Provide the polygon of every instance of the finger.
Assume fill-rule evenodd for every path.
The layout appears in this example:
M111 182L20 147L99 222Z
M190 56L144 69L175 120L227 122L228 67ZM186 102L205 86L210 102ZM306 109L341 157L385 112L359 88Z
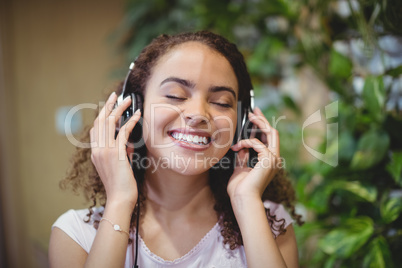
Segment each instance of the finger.
M279 139L279 134L277 130L273 127L271 125L266 118L262 112L259 108L254 109L257 115L258 113L258 119L262 120L268 128L266 128L261 131L265 134L261 137L263 143L267 144L267 147L272 151L279 156L279 150L280 146Z
M248 157L249 159L249 154L248 150L241 150L236 154L235 155L235 166L238 167L248 167L247 165Z
M130 106L131 102L131 95L129 95L125 97L122 102L118 104L116 108L115 107L111 113L110 113L109 117L117 117L116 123L117 121L126 109Z
M250 113L249 117L251 122L256 125L260 128L263 135L261 135L261 141L265 144L272 150L274 150L278 155L279 153L279 136L278 131L274 128L272 127L259 108L255 108L255 113L256 114Z
M279 133L276 129L272 128L270 135L268 136L269 140L267 148L268 147L273 153L274 151L279 158L280 152L280 144Z
M91 148L95 148L97 143L95 139L95 129L96 128L92 127L89 132L90 136L90 142Z
M255 107L253 111L253 113L257 115L264 116L264 115L259 107Z
M108 139L113 139L114 141L116 130L116 125L118 121L121 117L124 111L130 106L131 102L131 96L127 96L111 113L106 120L107 120L108 134Z
M240 141L231 148L233 151L237 151L241 150L245 148L251 148L255 150L258 154L258 162L255 167L260 167L262 164L262 167L267 166L273 166L280 160L278 155L274 152L267 148L260 140L256 139L250 139L246 140L242 140Z
M94 154L98 146L97 145L97 141L95 139L95 134L96 132L94 127L93 126L90 130L89 135L90 133L90 137L91 153L91 160L94 165L95 163L95 161Z
M106 127L106 122L105 120L110 113L113 106L116 101L117 97L116 93L114 91L109 97L99 114L94 123L95 132L95 138L98 143L99 148L100 147L105 147L106 145L107 138L108 134L106 130L107 126Z
M259 107L256 107L253 112L255 115L263 117L263 118L270 128L271 126L269 122L266 118L265 116ZM264 144L268 144L268 141L266 133L263 133L266 135L261 135L261 139Z
M261 141L265 144L267 145L268 143L268 136L270 133L272 128L267 120L264 115L259 114L249 113L249 120L255 125L259 128L262 133L261 137Z
M112 111L115 103L116 103L117 97L117 96L115 92L112 92L105 104L102 108L98 116L99 120L105 119Z
M270 130L267 136L268 147L273 150L279 155L279 135L278 130L271 126L271 125L262 112L260 108L259 109L258 107L254 109L255 113L256 114L263 117L270 128Z
M98 130L99 128L98 123L98 119L97 117L94 121L94 125L93 126L90 130L90 136L91 146L92 148L92 143L97 143L98 139Z
M277 152L270 149L265 146L260 140L256 139L245 139L247 140L242 140L240 141L236 144L231 147L231 148L233 151L237 151L241 150L245 148L251 148L255 150L258 154L269 155L271 155L275 157L279 157L279 155Z
M141 111L139 110L137 110L134 114L129 120L120 130L118 135L116 139L120 150L118 150L126 155L126 145L128 141L128 138L130 134L139 120L141 116Z
M266 149L268 148L259 140L255 138L253 139L245 139L240 141L231 147L232 150L234 151L238 151L242 149L249 148L250 148L254 149L257 153L261 153L266 154L268 153Z

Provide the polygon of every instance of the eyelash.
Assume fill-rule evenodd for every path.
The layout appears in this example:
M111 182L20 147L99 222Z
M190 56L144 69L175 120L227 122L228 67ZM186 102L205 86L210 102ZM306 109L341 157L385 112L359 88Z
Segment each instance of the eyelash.
M167 98L176 100L183 101L187 99L185 98L183 98L171 95L166 95Z
M223 103L217 103L213 102L213 104L215 104L225 108L230 108L233 107L229 104Z
M167 95L165 96L169 99L177 100L178 101L183 101L187 99L185 98L183 98L171 95ZM232 105L224 103L213 102L211 103L219 106L220 106L224 108L231 108L232 106Z

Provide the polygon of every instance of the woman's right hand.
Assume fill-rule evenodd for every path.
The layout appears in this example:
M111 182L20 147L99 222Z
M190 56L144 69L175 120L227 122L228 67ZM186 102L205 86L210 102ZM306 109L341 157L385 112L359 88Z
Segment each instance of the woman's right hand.
M127 157L127 150L126 146L129 135L140 118L141 114L140 111L136 111L126 124L122 126L116 138L115 139L116 124L124 111L128 108L131 103L131 98L127 97L119 106L113 109L117 99L117 95L113 92L110 96L94 122L94 126L90 129L91 151L91 159L101 179L105 189L107 198L107 203L114 202L122 202L130 205L133 209L137 201L138 193L136 181Z

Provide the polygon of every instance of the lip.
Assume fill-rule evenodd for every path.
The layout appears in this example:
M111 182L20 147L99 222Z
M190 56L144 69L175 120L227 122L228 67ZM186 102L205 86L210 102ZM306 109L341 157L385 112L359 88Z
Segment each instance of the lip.
M175 144L181 147L192 150L197 151L202 151L207 149L211 146L212 142L211 136L208 132L200 130L186 129L172 129L167 132L169 137L170 137ZM177 140L170 135L174 132L181 133L188 135L186 134L201 136L210 139L209 143L205 145L189 143L182 141Z

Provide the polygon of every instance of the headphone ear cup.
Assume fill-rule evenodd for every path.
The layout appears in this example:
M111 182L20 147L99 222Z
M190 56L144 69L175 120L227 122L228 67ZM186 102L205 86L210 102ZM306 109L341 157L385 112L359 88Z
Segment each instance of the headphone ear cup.
M139 121L137 123L133 130L130 134L129 139L130 141L135 143L139 142L142 138L143 113L143 99L141 95L134 93L129 93L131 94L132 104L128 110L130 109L129 113L130 115L129 119L139 108L141 112L141 117Z
M132 102L130 106L123 112L120 121L120 127L124 125L133 115L135 110L134 109L135 103L133 97L134 97L132 93L130 94L131 96ZM127 96L126 94L122 99Z
M236 129L234 135L232 145L235 145L238 141L242 139L242 133L244 128L245 118L244 119L245 114L243 110L242 110L238 116Z
M138 94L134 93L130 93L131 99L132 101L130 106L123 112L122 117L122 121L123 123L121 125L125 124L134 114L136 110L140 109L142 113L143 109L143 104L142 97Z
M233 139L232 144L232 146L236 144L238 140L238 127L236 127L236 128Z
M253 123L252 123L248 120L248 112L252 109L247 109L249 110L243 110L242 113L240 131L238 131L238 126L236 129L235 137L233 141L233 144L235 144L240 140L254 138L252 137L251 136L252 132L256 131ZM248 164L247 162L248 167L249 167L253 168L258 161L258 154L254 149L250 148L251 149L248 149L249 153ZM258 132L256 138L259 138Z
M141 112L143 112L143 100L142 96L139 96L141 95L135 93L131 93L131 95L133 102L133 114L136 110L140 109Z

